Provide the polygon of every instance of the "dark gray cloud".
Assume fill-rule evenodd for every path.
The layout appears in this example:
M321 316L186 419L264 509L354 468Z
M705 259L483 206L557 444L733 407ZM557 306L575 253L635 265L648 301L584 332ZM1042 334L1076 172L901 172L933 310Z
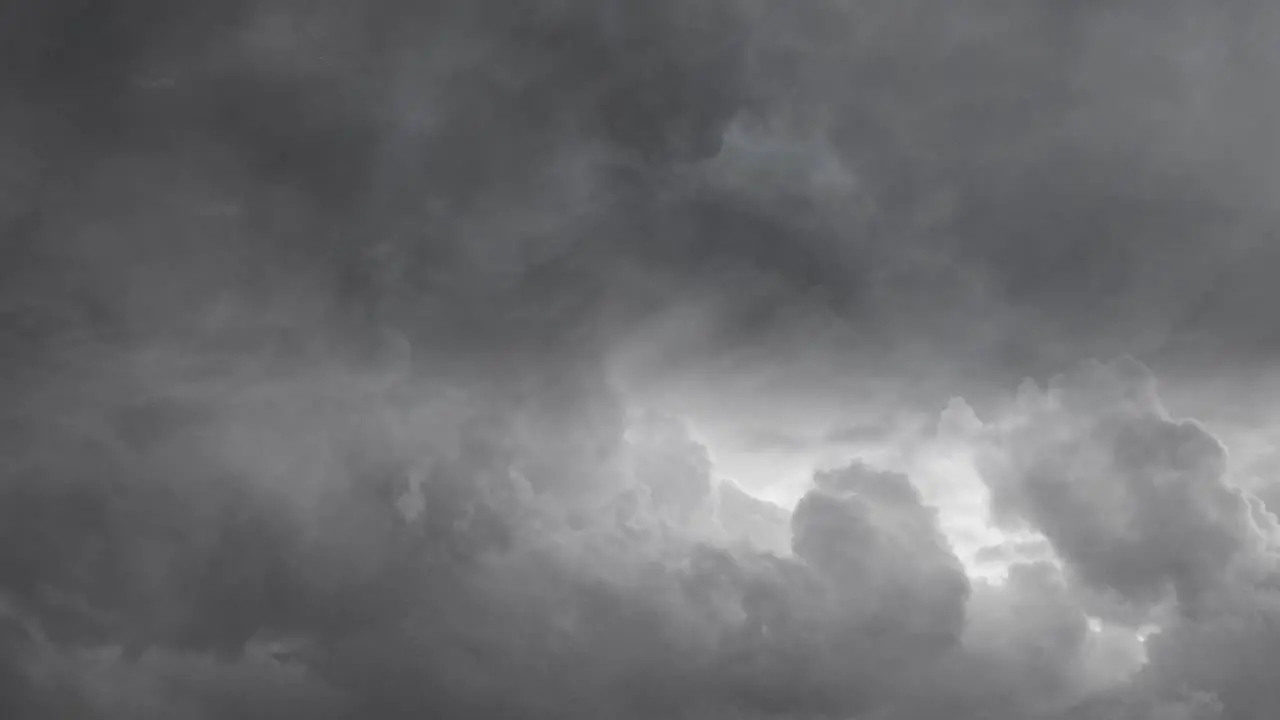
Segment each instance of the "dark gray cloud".
M1028 519L1056 550L1073 610L1124 624L1149 624L1159 628L1145 643L1146 663L1119 697L1105 692L1076 708L1081 717L1264 717L1276 706L1273 689L1254 672L1277 647L1268 628L1276 615L1274 516L1259 512L1260 502L1224 478L1226 454L1219 441L1195 421L1171 419L1160 400L1153 377L1142 364L1127 358L1110 363L1088 362L1073 373L1055 378L1044 389L1026 383L1009 405L1008 415L987 425L995 433L985 451L984 477L992 488L994 509ZM1174 613L1153 606L1172 601Z
M982 465L998 516L1027 519L1047 537L1061 557L1088 583L1116 592L1127 601L1143 605L1155 604L1170 590L1185 611L1194 612L1238 560L1253 562L1258 537L1244 493L1225 484L1226 452L1220 442L1194 421L1170 419L1154 392L1154 379L1142 364L1126 358L1111 365L1088 364L1072 376L1056 378L1044 392L1030 383L1022 387L1016 400L1024 417L1001 438L998 451Z
M977 404L983 387L1013 385L1027 374L1043 378L1084 357L1136 353L1161 370L1199 378L1222 366L1252 372L1268 369L1270 331L1261 317L1275 260L1264 238L1272 221L1260 195L1274 164L1237 155L1229 147L1274 145L1252 118L1263 117L1264 77L1274 70L1273 56L1251 31L1275 20L1259 3L1225 13L1188 3L1156 10L1135 2L1118 6L996 2L935 6L924 3L823 3L769 14L752 57L753 77L765 98L781 99L759 118L739 117L714 165L720 174L707 202L736 205L763 217L757 228L784 227L789 254L808 260L753 259L755 282L735 284L739 294L705 338L704 353L718 361L704 376L714 384L724 373L760 376L780 392L809 380L815 395L846 375L906 380L905 400L960 392ZM741 238L741 260L764 231L728 228L706 235ZM750 314L756 293L765 293L766 315Z
M0 715L17 718L698 717L1003 717L1262 718L1274 715L1275 517L1226 479L1230 456L1208 428L1165 411L1148 371L1134 362L1096 364L1001 401L1025 373L1043 378L1089 356L1135 352L1187 383L1226 371L1265 374L1273 355L1271 218L1275 12L1261 2L1221 8L1199 4L823 1L794 7L743 0L547 0L534 3L242 0L182 8L151 0L0 3L0 415ZM771 416L777 395L816 396L836 426L816 443L896 442L894 431L845 419L909 416L963 394L942 417L942 431L979 444L996 514L1045 537L1055 559L1018 558L1003 585L970 579L910 477L856 462L818 473L792 512L715 476L710 453L679 420L633 408L689 380L724 409L730 387L757 416L729 419L778 449L808 435ZM1140 648L1129 625L1160 627Z
M1138 352L1159 368L1199 368L1204 361L1264 362L1271 253L1265 244L1267 156L1245 148L1269 146L1265 79L1275 57L1253 29L1275 20L1262 3L1229 10L1031 3L968 2L940 10L927 4L825 2L785 11L736 0L682 4L547 2L514 13L487 3L376 3L357 13L333 3L242 2L184 15L137 0L82 7L68 2L14 13L6 71L19 91L4 124L10 171L5 212L17 238L9 273L39 287L11 291L11 322L76 328L125 325L190 335L193 315L275 336L286 333L244 307L283 306L292 333L306 337L384 323L424 341L494 363L553 346L580 360L636 330L635 321L702 308L706 318L695 337L644 336L650 374L709 367L722 374L806 375L819 386L854 365L858 374L903 379L928 400L985 379L1000 388L1028 373L1043 376L1085 356Z

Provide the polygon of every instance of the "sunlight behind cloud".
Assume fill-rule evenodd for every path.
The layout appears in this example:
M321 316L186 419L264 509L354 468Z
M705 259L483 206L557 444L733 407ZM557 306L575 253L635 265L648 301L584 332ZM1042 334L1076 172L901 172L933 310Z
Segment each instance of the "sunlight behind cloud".
M956 423L944 421L962 411L973 412L960 400L941 413L944 420L938 434L922 439L913 432L903 432L850 446L823 444L771 452L751 452L737 449L712 432L693 432L707 446L716 470L757 497L789 509L811 488L813 472L836 468L855 460L907 475L928 504L937 510L940 528L971 577L1000 582L1010 563L1020 560L1019 547L1039 539L1035 536L1006 532L994 526L989 513L990 495L974 464L973 435L956 429Z

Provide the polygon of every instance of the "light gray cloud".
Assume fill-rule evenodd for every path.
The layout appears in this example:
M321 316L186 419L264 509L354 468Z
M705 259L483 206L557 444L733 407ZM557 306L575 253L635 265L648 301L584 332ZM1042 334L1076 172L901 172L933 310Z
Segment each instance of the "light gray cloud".
M743 443L746 449L753 452L787 452L802 451L810 448L815 444L812 439L773 429L760 428L749 432Z

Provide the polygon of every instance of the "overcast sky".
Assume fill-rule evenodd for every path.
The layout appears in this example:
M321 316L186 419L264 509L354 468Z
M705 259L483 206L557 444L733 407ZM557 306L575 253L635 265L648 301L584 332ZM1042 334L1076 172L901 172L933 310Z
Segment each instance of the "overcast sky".
M1280 283L1279 6L1268 2L989 0L457 0L34 1L0 2L0 717L24 720L465 718L979 720L1269 720L1280 714L1280 520Z

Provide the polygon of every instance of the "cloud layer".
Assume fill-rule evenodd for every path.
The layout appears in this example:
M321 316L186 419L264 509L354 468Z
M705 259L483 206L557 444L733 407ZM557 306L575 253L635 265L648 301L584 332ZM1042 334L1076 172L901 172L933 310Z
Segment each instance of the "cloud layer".
M1263 719L1280 706L1267 672L1278 654L1277 522L1265 478L1245 483L1223 437L1165 406L1227 373L1245 384L1273 368L1271 215L1275 12L1264 2L1231 6L972 1L953 3L824 0L793 7L747 0L351 3L244 0L180 9L149 0L56 1L0 9L0 233L0 716L23 718L824 718ZM848 456L812 474L791 510L723 477L697 429L721 425L780 455L825 442ZM955 515L987 500L1004 539L985 550L1001 577L979 576ZM695 428L664 410L699 415Z

